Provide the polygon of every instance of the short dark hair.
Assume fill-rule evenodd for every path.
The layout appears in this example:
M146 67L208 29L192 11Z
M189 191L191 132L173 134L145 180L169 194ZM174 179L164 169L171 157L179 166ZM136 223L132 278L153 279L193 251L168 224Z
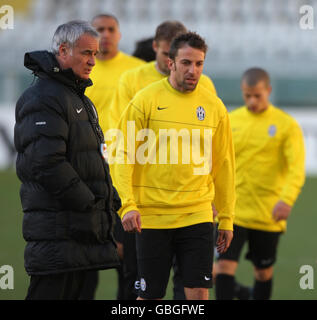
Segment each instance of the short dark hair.
M151 37L152 38L148 38L138 41L137 41L135 49L132 55L135 57L139 58L148 62L155 60L156 56L155 51L154 51L152 46L153 38Z
M187 45L193 48L198 49L202 51L206 54L208 47L205 41L201 36L194 32L188 32L180 35L175 38L174 39L171 44L169 52L169 58L173 59L174 60L177 55L179 49Z
M116 16L115 16L111 14L105 13L101 13L103 14L99 14L93 17L93 19L91 21L92 25L94 21L99 18L111 18L115 20L118 26L119 26L119 21Z
M251 68L245 71L241 79L241 82L245 82L248 86L255 86L258 82L262 81L265 82L266 86L270 86L270 77L268 73L268 72L263 69L255 67L253 68Z
M156 28L156 32L154 38L156 42L164 40L164 41L171 42L173 39L175 37L181 33L183 33L188 32L186 28L181 22L177 21L166 21L162 23Z

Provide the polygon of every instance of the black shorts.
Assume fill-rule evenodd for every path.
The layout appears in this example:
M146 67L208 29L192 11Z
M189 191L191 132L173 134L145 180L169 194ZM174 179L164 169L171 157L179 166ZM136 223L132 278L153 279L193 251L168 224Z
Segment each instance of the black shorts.
M213 243L213 227L212 223L203 223L185 227L172 229L142 229L142 233L136 235L137 256L139 281L137 283L140 298L155 299L163 298L168 284L170 271L173 261L173 256L175 255L183 281L184 287L193 288L212 288L212 282Z
M216 258L219 260L233 260L238 262L240 257L241 251L246 241L248 242L248 251L245 258L251 261L255 267L259 269L263 269L267 268L271 266L275 263L276 259L277 250L279 239L281 232L269 232L246 228L234 225L233 239L229 248L225 253L221 254Z

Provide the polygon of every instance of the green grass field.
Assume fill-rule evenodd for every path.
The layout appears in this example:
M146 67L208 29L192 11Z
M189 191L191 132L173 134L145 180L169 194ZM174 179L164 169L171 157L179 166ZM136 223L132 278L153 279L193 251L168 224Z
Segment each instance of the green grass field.
M317 287L313 290L302 290L299 286L299 282L301 275L298 271L302 265L311 265L314 269L316 277L317 275L317 262L316 237L317 215L317 200L316 196L317 184L317 178L308 178L300 196L293 210L289 221L287 233L281 239L279 250L278 259L275 268L273 299L281 300L290 299L317 299ZM14 270L14 290L4 290L0 289L0 300L7 299L24 299L27 291L29 279L24 269L23 255L25 243L22 237L22 213L19 195L19 182L14 171L0 171L0 203L1 207L0 222L0 267L3 265L11 265ZM100 280L96 296L100 300L111 300L115 299L116 293L116 284L117 278L115 270L100 271ZM237 276L238 280L244 284L251 285L253 282L252 268L249 262L244 260L244 254L243 253ZM171 285L169 285L166 299L172 299ZM214 299L213 290L211 290L211 299Z

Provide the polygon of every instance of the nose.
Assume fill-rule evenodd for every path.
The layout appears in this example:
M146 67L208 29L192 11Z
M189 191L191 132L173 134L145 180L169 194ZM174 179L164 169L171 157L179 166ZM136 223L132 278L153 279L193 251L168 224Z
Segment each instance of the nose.
M91 55L88 60L88 63L90 66L94 66L95 64L95 59L96 59L94 55Z
M249 103L251 106L255 106L257 103L257 99L254 97L250 97L249 99Z
M196 73L196 69L197 69L195 65L196 64L191 64L189 68L189 73L194 74Z

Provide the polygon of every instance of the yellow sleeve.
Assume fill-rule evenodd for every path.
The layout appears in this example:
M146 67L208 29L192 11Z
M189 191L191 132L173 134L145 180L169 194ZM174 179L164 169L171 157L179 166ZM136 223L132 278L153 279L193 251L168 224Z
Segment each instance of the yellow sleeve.
M216 89L212 81L208 76L204 75L202 75L201 80L202 80L202 84L204 88L212 92L217 95Z
M233 222L235 202L235 162L234 151L231 128L227 111L219 123L216 133L214 135L212 142L212 175L215 188L215 194L214 203L218 213L217 217L219 221L219 229L224 230L233 230Z
M120 118L123 112L128 105L130 101L131 101L135 94L133 91L131 82L132 80L130 74L130 72L128 72L123 73L119 80L118 85L110 106L110 120L109 127L112 128L116 128Z
M120 136L117 137L116 152L116 157L114 162L111 166L111 175L115 188L116 188L121 199L122 205L118 213L121 218L128 212L134 210L138 210L133 193L132 180L135 160L135 151L140 143L137 142L135 138L137 132L144 128L145 120L145 113L142 104L138 104L138 100L133 99L123 113L120 119L118 126Z
M305 180L305 151L303 134L301 129L295 120L292 125L288 131L288 135L284 143L283 150L284 156L286 160L287 168L287 173L286 182L283 188L281 195L281 200L289 205L293 206L300 192Z

